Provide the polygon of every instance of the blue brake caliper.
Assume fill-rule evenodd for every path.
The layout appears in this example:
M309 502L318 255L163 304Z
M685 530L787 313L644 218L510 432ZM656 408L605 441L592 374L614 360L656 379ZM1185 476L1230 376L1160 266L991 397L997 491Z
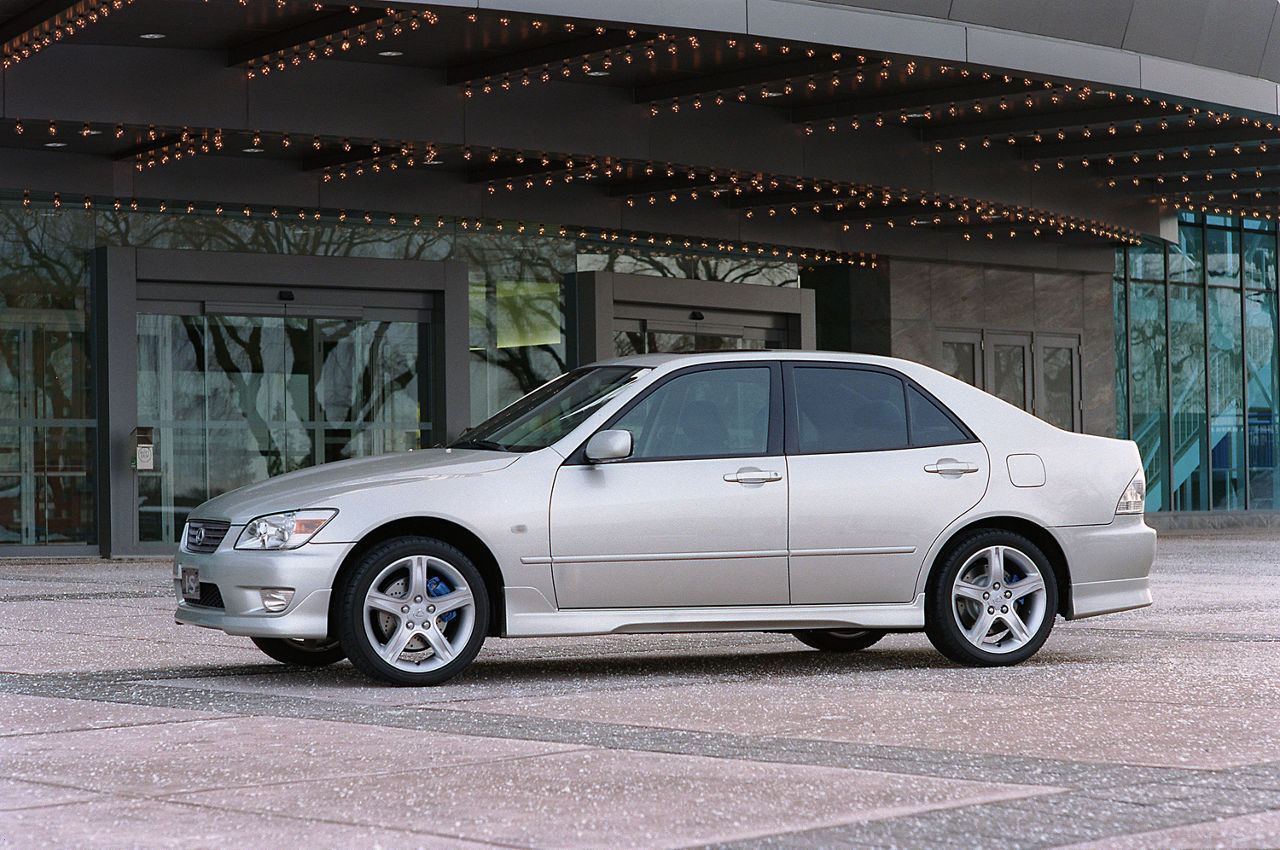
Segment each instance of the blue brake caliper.
M429 596L434 597L439 597L444 596L452 592L452 588L437 576L431 576L427 583L427 591ZM454 619L458 613L457 611L451 611L442 615L441 618L446 623Z

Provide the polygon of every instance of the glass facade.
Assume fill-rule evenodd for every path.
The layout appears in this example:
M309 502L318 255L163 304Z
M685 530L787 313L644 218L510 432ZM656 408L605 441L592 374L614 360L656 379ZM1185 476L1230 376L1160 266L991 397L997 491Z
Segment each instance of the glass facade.
M91 267L95 249L104 246L433 261L465 261L470 275L471 420L476 422L567 369L563 281L572 273L598 270L776 286L798 286L798 268L790 262L641 245L621 247L567 235L523 233L524 228L445 219L420 227L328 215L301 221L260 211L251 216L220 209L49 208L0 199L0 548L63 544L88 548L98 542L95 465L99 442L91 338ZM138 541L172 541L190 508L216 492L315 463L436 443L443 435L431 420L431 323L243 314L178 315L140 306L136 319L138 351L138 425L155 429L156 470L138 472Z
M1182 213L1177 244L1167 246L1154 241L1120 251L1117 262L1115 309L1117 332L1117 430L1139 443L1148 481L1147 510L1205 511L1277 508L1275 428L1278 413L1280 327L1277 322L1277 231L1272 222Z

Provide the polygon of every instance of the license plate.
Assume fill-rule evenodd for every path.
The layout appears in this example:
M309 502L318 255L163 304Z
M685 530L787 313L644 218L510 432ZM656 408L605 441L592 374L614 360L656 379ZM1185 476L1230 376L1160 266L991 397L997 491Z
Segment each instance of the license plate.
M198 569L193 567L183 567L181 570L181 584L183 597L187 600L198 601L200 598L200 583Z

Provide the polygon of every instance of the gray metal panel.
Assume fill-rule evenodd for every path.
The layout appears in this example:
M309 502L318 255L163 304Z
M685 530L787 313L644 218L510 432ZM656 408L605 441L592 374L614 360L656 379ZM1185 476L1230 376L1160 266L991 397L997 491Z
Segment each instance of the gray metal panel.
M1103 47L1098 47L1016 33L974 27L969 29L969 61L1016 69L1034 69L1040 73L1087 80L1112 85L1135 86L1140 83L1139 56Z
M966 52L964 27L954 23L835 6L825 3L806 3L793 0L748 0L749 32L757 35L808 40L817 43L928 56L964 62Z
M204 252L164 249L137 249L137 280L265 285L352 288L356 282L367 288L416 291L445 289L446 263L374 258L257 254L234 252Z
M1121 45L1129 17L1132 0L1074 0L1068 3L1054 2L1009 2L1005 0L953 0L950 19L1006 30L1047 36L1103 46L1117 47Z
M95 367L98 374L96 406L99 424L98 477L97 487L99 546L105 557L137 553L137 478L132 467L132 431L137 425L136 250L129 248L99 248L96 253L94 287L96 340Z
M1122 46L1127 50L1184 61L1191 61L1196 54L1210 6L1199 3L1189 3L1184 0L1133 0L1133 13Z
M1152 57L1141 57L1141 87L1155 91L1273 113L1277 112L1277 85L1272 82Z
M437 415L444 423L446 440L453 439L470 424L471 412L470 406L469 293L468 271L465 263L453 261L430 264L441 267L443 274L442 319L434 324L442 329L442 351L433 356L443 373L437 384L442 390L436 395L439 399Z
M1265 79L1280 80L1280 27L1272 26L1257 75Z
M563 15L605 21L622 21L653 25L715 30L745 31L747 26L747 8L743 0L700 0L680 3L645 0L480 0L477 8L530 12L543 15Z
M1276 19L1277 3L1273 0L1218 0L1211 4L1207 4L1203 31L1192 61L1207 67L1218 67L1235 73L1253 75L1258 73Z

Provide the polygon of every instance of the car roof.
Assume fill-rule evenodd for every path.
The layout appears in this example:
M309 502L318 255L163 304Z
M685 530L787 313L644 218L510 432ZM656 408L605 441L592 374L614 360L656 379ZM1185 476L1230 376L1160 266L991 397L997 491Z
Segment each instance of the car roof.
M621 365L651 367L655 368L674 363L681 365L694 365L723 362L769 360L796 361L814 361L876 365L899 368L920 366L916 362L890 357L857 353L784 349L756 349L702 352L641 354L598 361L595 365Z

